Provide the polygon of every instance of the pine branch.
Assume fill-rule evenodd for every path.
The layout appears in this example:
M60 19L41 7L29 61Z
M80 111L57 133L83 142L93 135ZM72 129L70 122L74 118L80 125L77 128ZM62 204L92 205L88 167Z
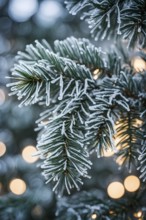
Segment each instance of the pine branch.
M96 40L101 39L101 40L108 39L116 38L120 36L128 41L128 47L134 47L138 45L145 47L146 43L145 39L146 31L146 27L145 23L146 17L145 8L146 10L146 4L144 0L136 1L120 0L116 1L106 0L99 1L99 0L93 1L95 0L89 1L83 0L79 1L65 1L67 8L70 12L70 13L74 15L80 11L82 11L83 14L81 18L86 19L91 29L91 33ZM84 10L86 6L86 11Z
M94 83L92 76L92 74L89 69L84 66L74 62L70 59L65 57L65 58L61 57L49 50L44 48L40 43L36 42L36 47L32 46L26 47L26 53L19 53L19 59L21 59L19 63L15 66L11 77L14 82L7 85L13 88L11 88L12 93L9 95L17 95L19 99L23 99L21 105L26 104L24 105L33 104L42 100L46 100L46 105L49 105L51 100L55 98L61 100L65 96L74 96L76 93L77 87L84 83L85 88L88 81ZM70 86L74 84L74 87Z
M137 163L138 150L140 145L140 132L137 132L137 128L140 126L137 124L137 120L139 120L138 116L135 112L137 111L131 109L127 114L125 112L125 115L121 115L121 119L118 122L116 126L116 130L117 132L115 137L117 140L116 146L118 150L117 156L118 154L118 160L121 166L121 164L127 164L128 168L131 169L131 165L135 163Z
M78 63L86 65L86 67L87 67L92 71L96 70L98 68L99 70L105 67L106 65L105 61L103 59L104 52L101 51L101 48L97 48L86 39L77 39L73 37L70 37L63 41L55 41L54 46L55 44L55 50L57 53L58 51L60 56L66 57L71 59Z
M87 173L87 169L89 169L91 165L90 159L87 161L88 153L83 147L83 141L84 139L81 132L77 126L76 128L75 122L71 122L69 117L65 116L67 117L57 118L48 123L48 125L40 132L39 139L37 147L40 153L40 157L44 160L44 164L42 167L44 170L44 174L47 182L54 181L54 186L53 190L57 192L62 194L65 188L69 194L71 189L75 187L79 191L79 184L83 184L80 177L89 177ZM70 130L70 126L72 126L72 133Z
M70 198L63 198L58 201L58 207L56 215L57 215L57 220L71 219L75 219L79 220L84 219L86 220L93 219L92 217L94 216L94 219L98 219L102 220L106 219L111 220L128 220L126 219L132 220L136 220L137 218L134 214L139 211L143 211L143 216L145 216L145 205L140 205L138 195L136 198L122 199L119 201L107 200L106 198L102 200L98 198L98 192L94 191L92 192L82 192L73 196ZM143 195L144 196L145 195L145 191L144 190Z
M140 177L145 183L146 179L146 140L144 140L141 145L142 146L140 150L139 151L139 157L138 157L140 165L139 164L138 171L139 169L141 174Z
M137 144L140 140L133 122L140 117L140 113L145 109L146 98L141 94L145 94L145 74L141 75L134 75L129 65L128 68L123 67L123 58L117 57L117 53L113 49L112 53L101 53L101 49L97 48L87 40L83 39L76 39L72 37L62 41L56 41L54 44L54 52L46 42L40 43L37 40L35 45L26 46L26 53L19 53L18 59L18 63L15 67L11 77L14 82L10 83L12 95L17 95L19 99L22 99L21 105L26 105L36 103L41 104L46 108L37 122L40 132L38 138L38 149L40 156L44 161L42 167L47 181L53 182L54 190L61 194L65 188L69 194L73 187L79 189L79 184L82 184L81 176L88 177L88 173L91 163L87 158L89 153L96 150L98 157L102 155L104 150L110 149L115 149L114 142L115 131L114 126L115 122L119 119L119 115L124 120L120 127L120 139L123 150L119 153L131 161L137 154ZM94 79L94 75L98 70L97 79ZM135 110L135 114L130 112L131 108ZM124 143L124 136L126 139Z

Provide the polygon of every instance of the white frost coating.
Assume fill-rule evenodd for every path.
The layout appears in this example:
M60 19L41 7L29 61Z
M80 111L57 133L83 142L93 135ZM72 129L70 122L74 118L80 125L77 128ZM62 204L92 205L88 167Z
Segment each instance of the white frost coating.
M70 126L70 130L72 134L73 133L73 129L74 121L75 120L74 117L74 115L71 120Z
M61 100L63 99L63 77L61 73L60 78L60 86L59 95L58 99Z
M49 106L50 104L50 99L51 101L50 96L50 82L47 82L46 85L46 105Z
M88 88L88 79L85 79L84 88L84 93L86 93Z
M82 125L83 123L84 125L84 122L81 116L80 115L79 111L77 111L77 114L79 119Z
M63 94L64 95L71 85L74 80L72 78L67 84L64 89Z
M79 82L77 81L75 81L76 91L76 97L78 97L79 93Z
M90 116L90 115L85 109L81 103L81 108L85 115Z
M110 13L107 13L107 18L106 19L107 23L107 27L110 28Z
M62 128L61 133L62 135L66 134L65 129L65 122L62 123Z

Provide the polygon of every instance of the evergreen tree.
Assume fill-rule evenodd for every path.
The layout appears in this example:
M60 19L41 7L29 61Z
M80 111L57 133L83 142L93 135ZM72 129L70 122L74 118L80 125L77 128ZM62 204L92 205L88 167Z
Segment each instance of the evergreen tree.
M90 178L89 171L92 167L91 154L97 153L97 157L103 156L103 152L109 149L114 151L119 160L131 170L133 163L140 171L140 177L144 182L146 178L146 156L145 152L146 134L146 73L144 68L137 69L133 64L134 55L141 57L141 59L146 60L146 56L143 49L146 45L145 38L146 28L145 24L146 14L146 4L144 0L122 1L103 0L81 1L73 0L75 1L66 1L67 7L72 14L83 11L82 18L87 20L91 28L91 31L96 40L116 40L117 43L107 49L102 49L95 44L86 39L78 39L71 37L61 41L56 40L52 48L47 41L43 40L27 46L25 52L18 52L17 58L18 62L14 66L11 78L12 82L7 86L11 87L11 95L17 95L20 101L20 106L31 105L37 103L42 106L42 113L37 121L39 134L38 135L37 146L38 152L42 161L42 169L47 183L51 182L54 191L58 194L62 195L65 190L69 195L74 187L79 190L86 178ZM106 202L97 198L95 192L86 194L82 193L68 199L64 197L58 200L58 219L117 219L121 220L125 219L145 219L145 187L134 198L125 200L124 199L119 202L110 200Z

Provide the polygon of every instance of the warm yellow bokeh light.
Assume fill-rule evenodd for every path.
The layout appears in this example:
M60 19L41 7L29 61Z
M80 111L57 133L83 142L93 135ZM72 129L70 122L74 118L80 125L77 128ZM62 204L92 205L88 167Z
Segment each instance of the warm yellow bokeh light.
M0 105L2 105L5 101L6 98L5 93L3 89L0 89Z
M141 212L143 211L139 211L136 213L134 213L134 217L139 218L141 218L143 213Z
M37 151L35 147L31 145L29 145L25 147L22 152L22 156L25 161L29 163L33 163L37 161L38 157L36 156L35 155Z
M124 195L125 191L123 184L119 182L114 182L110 183L107 189L108 194L111 198L115 199L119 199L120 198Z
M0 142L0 157L4 155L6 151L6 145L2 142Z
M139 178L133 175L131 175L127 177L126 178L124 181L124 185L127 191L132 192L134 192L139 189L140 185L140 181Z
M93 78L96 80L98 77L98 75L100 71L99 69L95 69L93 73Z
M97 214L92 214L91 219L96 219L97 218Z
M19 179L14 179L10 182L9 187L12 193L17 194L15 195L20 195L24 193L26 190L26 184L23 180Z
M105 157L109 157L113 156L115 152L110 148L106 149L108 150L103 150L103 156Z
M143 59L139 57L136 57L134 58L132 64L133 62L133 66L135 70L135 71L139 72L145 70L146 70L146 63Z

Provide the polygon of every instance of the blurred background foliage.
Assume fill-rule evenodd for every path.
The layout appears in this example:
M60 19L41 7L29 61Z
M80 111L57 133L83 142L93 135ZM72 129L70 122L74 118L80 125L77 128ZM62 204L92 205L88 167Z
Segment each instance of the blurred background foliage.
M70 36L90 38L88 26L85 22L80 20L80 15L75 16L71 16L66 9L63 0L0 0L0 219L5 220L13 219L24 220L35 219L52 220L55 218L56 202L56 197L52 192L49 185L45 185L45 181L40 172L40 161L35 157L31 157L31 154L35 153L36 138L37 134L34 130L36 126L35 121L38 117L41 106L19 108L16 100L8 96L9 92L5 85L9 82L8 77L14 62L14 58L17 52L24 49L26 44L32 43L37 39L45 38L51 45L56 38L60 40ZM119 181L123 183L125 178L129 175L127 169L118 169L117 163L113 159L113 155L110 151L105 157L97 159L96 155L92 155L94 163L93 169L91 170L93 178L85 182L84 186L81 190L89 191L95 189L99 199L108 198L107 192L107 188L110 183L114 181ZM126 197L129 196L134 198L138 191L129 193L128 191L122 196ZM137 176L137 171L133 166L132 174Z

